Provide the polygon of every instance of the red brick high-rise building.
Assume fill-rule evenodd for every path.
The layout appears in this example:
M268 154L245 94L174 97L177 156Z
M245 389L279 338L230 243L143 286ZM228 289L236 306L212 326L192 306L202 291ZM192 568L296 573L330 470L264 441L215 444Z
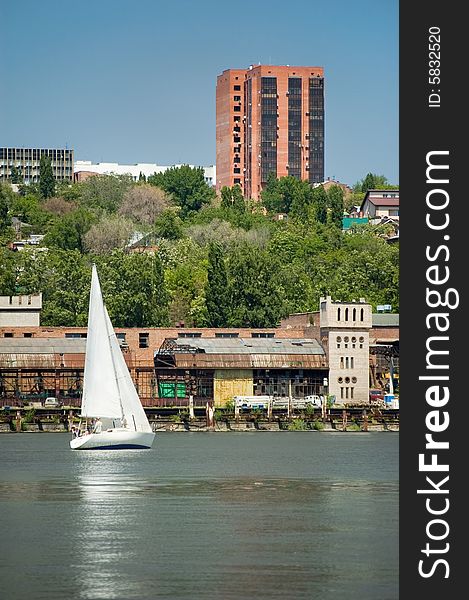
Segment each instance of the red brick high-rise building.
M324 181L324 72L322 67L298 67L259 65L244 69L228 69L217 77L216 108L216 167L217 191L224 186L240 185L245 197L258 198L271 172L278 178L289 175L314 183Z

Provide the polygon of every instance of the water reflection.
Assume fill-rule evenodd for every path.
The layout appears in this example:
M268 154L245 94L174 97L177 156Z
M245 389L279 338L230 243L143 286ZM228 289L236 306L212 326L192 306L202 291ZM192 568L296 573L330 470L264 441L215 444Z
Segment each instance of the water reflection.
M27 597L33 581L36 600L132 599L151 600L155 598L221 600L261 598L289 600L319 600L397 598L397 476L390 468L388 439L367 436L368 442L318 436L234 436L185 435L164 437L157 451L87 452L62 451L56 435L46 451L29 437L25 441L32 447L4 454L8 469L0 472L0 517L5 547L2 567L6 569L5 598ZM294 464L293 459L299 455L308 459ZM18 563L22 565L21 577L16 576ZM350 463L344 464L343 455L350 456Z

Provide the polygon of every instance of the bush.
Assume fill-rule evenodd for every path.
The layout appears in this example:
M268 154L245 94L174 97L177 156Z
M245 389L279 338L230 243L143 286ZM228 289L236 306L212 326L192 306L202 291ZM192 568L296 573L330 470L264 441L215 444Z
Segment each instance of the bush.
M288 430L291 431L300 431L307 430L308 428L307 423L305 420L301 419L293 419L293 420L288 426Z
M316 430L320 431L324 429L324 425L322 421L316 420L313 424L313 429Z

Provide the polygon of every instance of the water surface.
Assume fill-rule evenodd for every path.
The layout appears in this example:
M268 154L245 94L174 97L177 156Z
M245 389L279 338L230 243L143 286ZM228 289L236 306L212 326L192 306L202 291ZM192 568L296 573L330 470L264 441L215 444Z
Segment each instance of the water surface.
M195 433L158 433L152 450L70 451L68 434L0 434L0 572L2 595L6 600L177 599L390 600L398 599L398 433L257 432L249 433Z

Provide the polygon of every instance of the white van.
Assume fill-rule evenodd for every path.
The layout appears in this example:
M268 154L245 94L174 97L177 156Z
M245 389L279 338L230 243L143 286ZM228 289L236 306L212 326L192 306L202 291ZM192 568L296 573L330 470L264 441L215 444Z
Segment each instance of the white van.
M244 410L249 409L267 409L269 404L270 396L264 395L266 396L234 396L233 400L234 400L236 407Z
M54 407L56 408L61 406L61 403L54 397L49 397L45 399L44 403L44 407L50 407L48 408Z

